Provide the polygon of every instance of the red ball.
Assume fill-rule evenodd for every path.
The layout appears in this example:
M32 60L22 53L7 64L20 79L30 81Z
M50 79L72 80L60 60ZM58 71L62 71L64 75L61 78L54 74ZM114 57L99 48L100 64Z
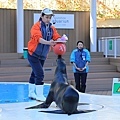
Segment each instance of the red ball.
M63 43L57 43L53 48L53 52L57 55L61 55L65 54L66 50L66 45Z

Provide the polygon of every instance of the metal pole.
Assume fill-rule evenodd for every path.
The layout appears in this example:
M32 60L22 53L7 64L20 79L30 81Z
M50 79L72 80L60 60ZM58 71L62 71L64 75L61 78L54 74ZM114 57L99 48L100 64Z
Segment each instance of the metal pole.
M96 0L90 0L90 51L92 52L96 52L97 50L97 43L96 45L97 38L96 37L97 33L96 28L97 30L96 25Z
M116 41L116 37L114 40L114 58L116 58L117 54L117 49L116 44L117 46Z
M24 17L23 4L23 0L17 0L17 53L23 53L24 41L24 18L23 15Z
M105 56L107 59L107 53L108 55L107 51L108 47L107 49L107 37L105 40Z
M98 42L98 52L101 52L101 46L102 42L101 44L102 40L99 39Z

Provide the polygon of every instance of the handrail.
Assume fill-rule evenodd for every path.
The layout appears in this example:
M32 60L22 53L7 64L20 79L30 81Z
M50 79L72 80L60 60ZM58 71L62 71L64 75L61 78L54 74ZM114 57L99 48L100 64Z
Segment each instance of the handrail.
M111 56L115 56L113 57L115 58L120 55L120 46L119 48L120 42L120 36L114 36L110 37L100 37L98 40L98 48L99 52L104 52L105 57Z
M120 38L120 36L114 36L112 37L100 37L99 40L102 40L107 38L111 39L116 38Z

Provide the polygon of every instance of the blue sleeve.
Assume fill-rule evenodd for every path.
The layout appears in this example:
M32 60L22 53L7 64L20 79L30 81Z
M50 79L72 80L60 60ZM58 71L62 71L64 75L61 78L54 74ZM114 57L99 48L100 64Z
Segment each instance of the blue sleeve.
M86 59L89 63L91 60L90 52L86 49L84 49L86 53Z
M70 62L75 62L75 50L73 50L70 56Z

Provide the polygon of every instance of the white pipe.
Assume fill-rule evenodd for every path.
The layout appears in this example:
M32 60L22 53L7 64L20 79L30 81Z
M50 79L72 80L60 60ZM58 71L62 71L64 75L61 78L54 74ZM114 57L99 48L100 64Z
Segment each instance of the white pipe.
M116 58L117 54L117 48L116 45L117 47L116 41L116 37L114 40L114 58Z
M101 52L101 41L103 41L99 39L98 42L98 52Z
M97 44L96 43L97 39L96 34L97 36L97 32L96 28L97 30L96 25L96 0L90 0L90 51L92 52L96 52L97 50Z
M23 0L17 0L17 53L23 53L24 41L24 18L23 15L24 17L23 4Z
M105 56L107 59L107 47L108 49L107 44L107 39L105 39Z

